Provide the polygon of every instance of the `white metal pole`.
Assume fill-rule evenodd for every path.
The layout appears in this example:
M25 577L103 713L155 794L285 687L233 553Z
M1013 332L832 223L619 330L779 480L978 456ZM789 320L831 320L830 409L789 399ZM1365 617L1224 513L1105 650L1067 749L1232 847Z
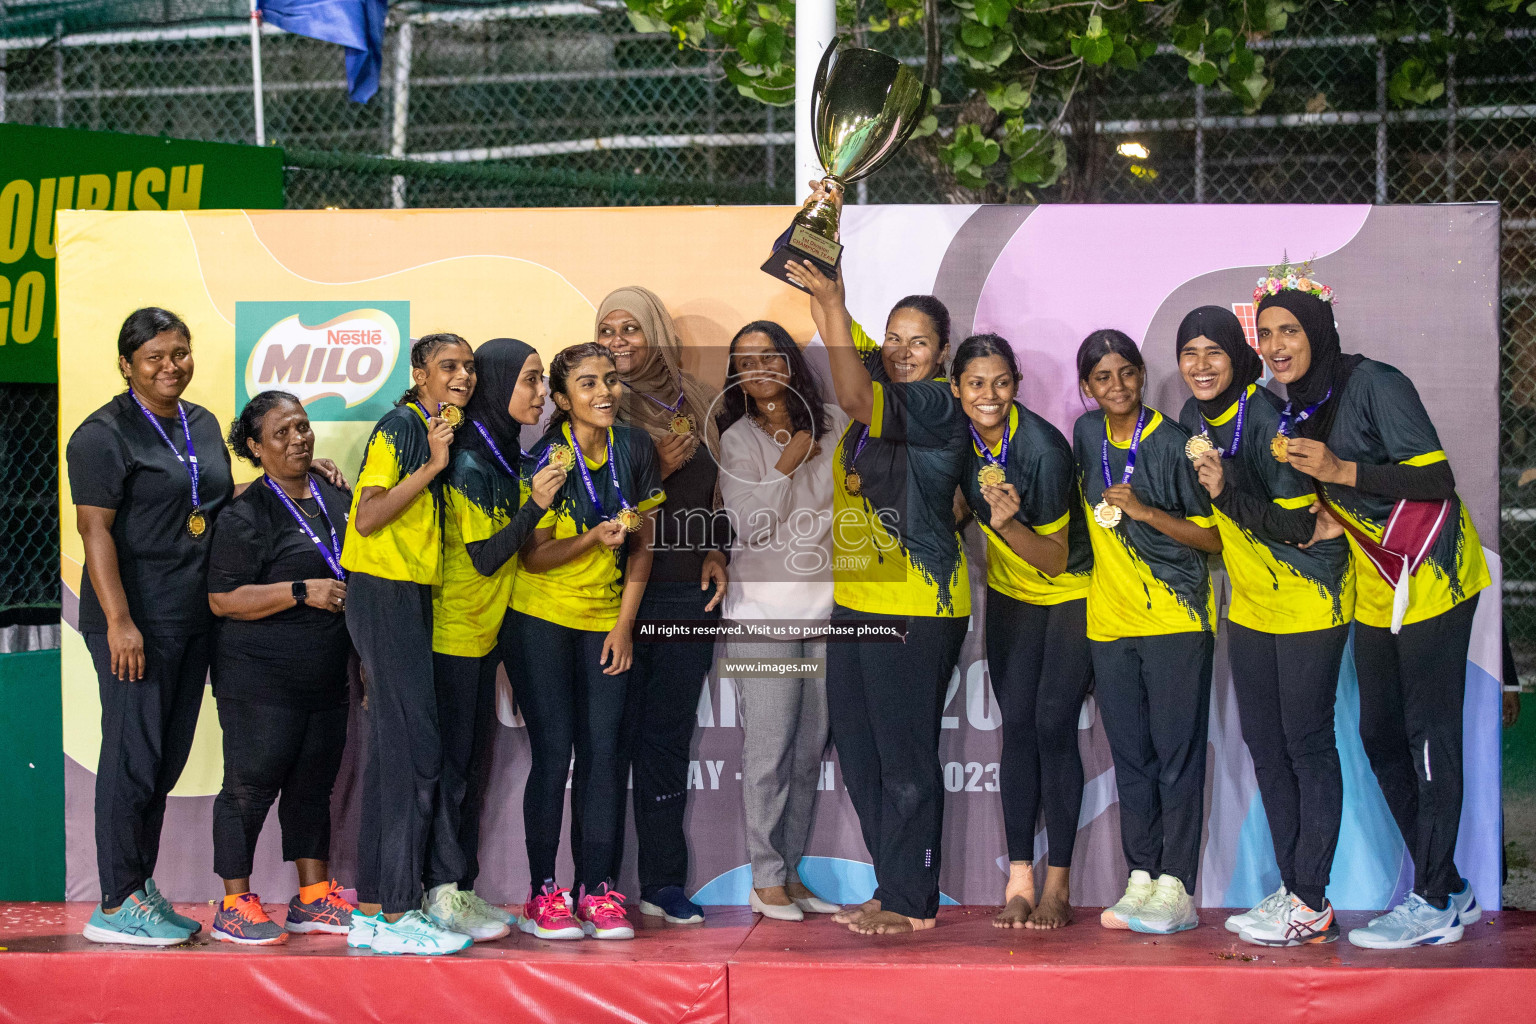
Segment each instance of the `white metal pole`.
M400 26L396 36L395 63L393 77L393 108L392 115L390 157L397 159L404 158L406 151L410 93L410 75L412 56L414 25L412 21L406 19ZM406 205L406 181L404 175L394 175L391 179L391 204L394 209L403 209Z
M795 102L796 175L793 187L797 202L809 194L808 182L822 177L824 172L817 158L812 130L811 93L816 71L825 50L831 44L836 32L836 0L798 0L796 5L795 40L796 85Z
M253 114L255 129L255 142L258 147L266 145L264 118L264 105L261 48L261 16L257 6L257 0L250 0L249 6L250 14L250 38L252 73Z

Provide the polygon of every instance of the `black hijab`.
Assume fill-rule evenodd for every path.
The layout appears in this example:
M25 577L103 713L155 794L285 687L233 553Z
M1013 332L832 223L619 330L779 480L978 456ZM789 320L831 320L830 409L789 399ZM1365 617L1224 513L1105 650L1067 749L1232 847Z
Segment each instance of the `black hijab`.
M1327 438L1345 386L1354 369L1365 357L1355 354L1343 355L1331 305L1304 291L1289 289L1263 297L1257 305L1256 315L1269 307L1278 306L1291 312L1303 328L1310 346L1310 367L1302 377L1287 386L1287 395L1295 414L1329 398L1310 418L1295 426L1293 433L1298 436L1323 440Z
M1230 309L1209 304L1193 310L1180 323L1177 333L1177 354L1181 354L1185 344L1202 335L1216 343L1226 354L1232 365L1232 380L1224 391L1210 401L1199 401L1201 412L1206 419L1215 419L1232 406L1249 385L1257 381L1263 373L1263 361L1248 343L1240 322Z
M482 452L493 465L496 461L473 423L478 422L487 430L509 465L517 471L521 424L508 413L508 404L526 362L536 351L524 342L509 338L497 338L483 343L474 351L477 379L475 391L465 409L465 422L458 430L457 443L468 449Z

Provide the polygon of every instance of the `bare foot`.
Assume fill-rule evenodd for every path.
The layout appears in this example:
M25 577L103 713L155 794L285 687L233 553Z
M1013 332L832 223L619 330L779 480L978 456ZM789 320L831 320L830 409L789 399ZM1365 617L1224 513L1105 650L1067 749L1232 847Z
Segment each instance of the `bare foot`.
M870 899L862 904L852 907L847 907L833 916L833 921L842 924L851 924L868 915L880 912L881 902L875 899Z
M1005 888L1004 907L993 919L994 926L1000 928L1022 928L1030 918L1034 909L1035 885L1031 863L1027 861L1010 861L1008 882Z
M1049 867L1046 884L1039 903L1025 927L1033 929L1053 929L1065 926L1073 922L1073 913L1069 897L1069 868Z
M768 887L755 889L756 895L762 903L772 906L790 906L793 901L790 896L786 894L785 886L772 886Z
M888 911L875 911L848 925L856 933L865 935L884 934L903 934L933 928L937 919L921 919L911 918Z
M1025 927L1032 917L1034 909L1030 902L1021 896L1013 896L1006 904L993 918L993 925L997 928L1016 929Z

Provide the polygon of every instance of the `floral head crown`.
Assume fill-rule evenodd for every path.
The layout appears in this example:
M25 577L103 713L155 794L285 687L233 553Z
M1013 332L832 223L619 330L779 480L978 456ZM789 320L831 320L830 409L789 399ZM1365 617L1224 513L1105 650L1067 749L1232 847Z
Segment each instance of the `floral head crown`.
M1334 294L1332 288L1316 281L1312 276L1311 261L1303 262L1299 267L1291 265L1288 261L1270 268L1267 275L1258 279L1252 298L1256 304L1268 295L1274 295L1284 290L1294 290L1307 293L1326 303L1332 303Z

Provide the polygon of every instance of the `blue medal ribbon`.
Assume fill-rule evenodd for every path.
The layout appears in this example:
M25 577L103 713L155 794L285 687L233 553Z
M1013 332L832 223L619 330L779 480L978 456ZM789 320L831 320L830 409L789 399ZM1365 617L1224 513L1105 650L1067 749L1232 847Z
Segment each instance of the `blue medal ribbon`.
M1279 435L1290 438L1290 430L1310 418L1323 405L1331 398L1332 390L1331 387L1323 398L1292 417L1293 403L1288 401L1281 414L1279 425Z
M851 458L847 456L848 446L844 446L845 457L844 462L845 474L854 470L857 460L869 438L869 429L868 425L861 424L860 436Z
M518 475L509 464L492 438L489 431L477 420L473 424L489 448L493 456L504 471L515 480L519 479ZM519 447L520 457L525 458L529 455ZM547 450L543 459L540 463L541 468L548 456Z
M650 395L636 389L628 383L621 381L624 387L643 398L647 399L665 410L676 415L684 404L686 393L680 386L678 398L673 404L669 405Z
M1133 475L1136 464L1139 446L1147 419L1147 408L1143 406L1137 420L1136 426L1130 441L1126 465L1119 483L1128 483ZM1109 465L1109 452L1110 444L1108 424L1106 420L1106 433L1101 452L1101 466L1105 488L1112 486L1111 472Z
M264 475L262 479L270 490L279 498L301 530L316 546L331 572L340 581L345 581L346 573L339 563L338 556L340 544L317 480L310 478L310 487L320 513L327 525L330 537L330 548L326 547L320 538L306 522L306 517L292 499L268 476Z
M570 440L574 449L575 461L580 477L595 508L604 519L614 518L606 513L596 491L595 485L586 464L584 454L576 437L575 429L566 429L566 435ZM611 427L607 430L607 460L611 479L618 498L619 508L615 515L632 509L624 496L615 464L613 448L613 431ZM549 456L546 450L545 459Z
M191 487L192 514L195 515L201 511L199 492L200 471L189 427L188 419L183 404L178 400L177 409L186 444L186 456L178 451L158 419L137 396L130 385L128 392L130 396L154 429L165 442L176 458L180 462L188 469Z
M1009 432L1005 426L1000 448L999 454L994 458L973 424L967 424L978 454L988 463L1001 466L1006 469L1010 440Z

